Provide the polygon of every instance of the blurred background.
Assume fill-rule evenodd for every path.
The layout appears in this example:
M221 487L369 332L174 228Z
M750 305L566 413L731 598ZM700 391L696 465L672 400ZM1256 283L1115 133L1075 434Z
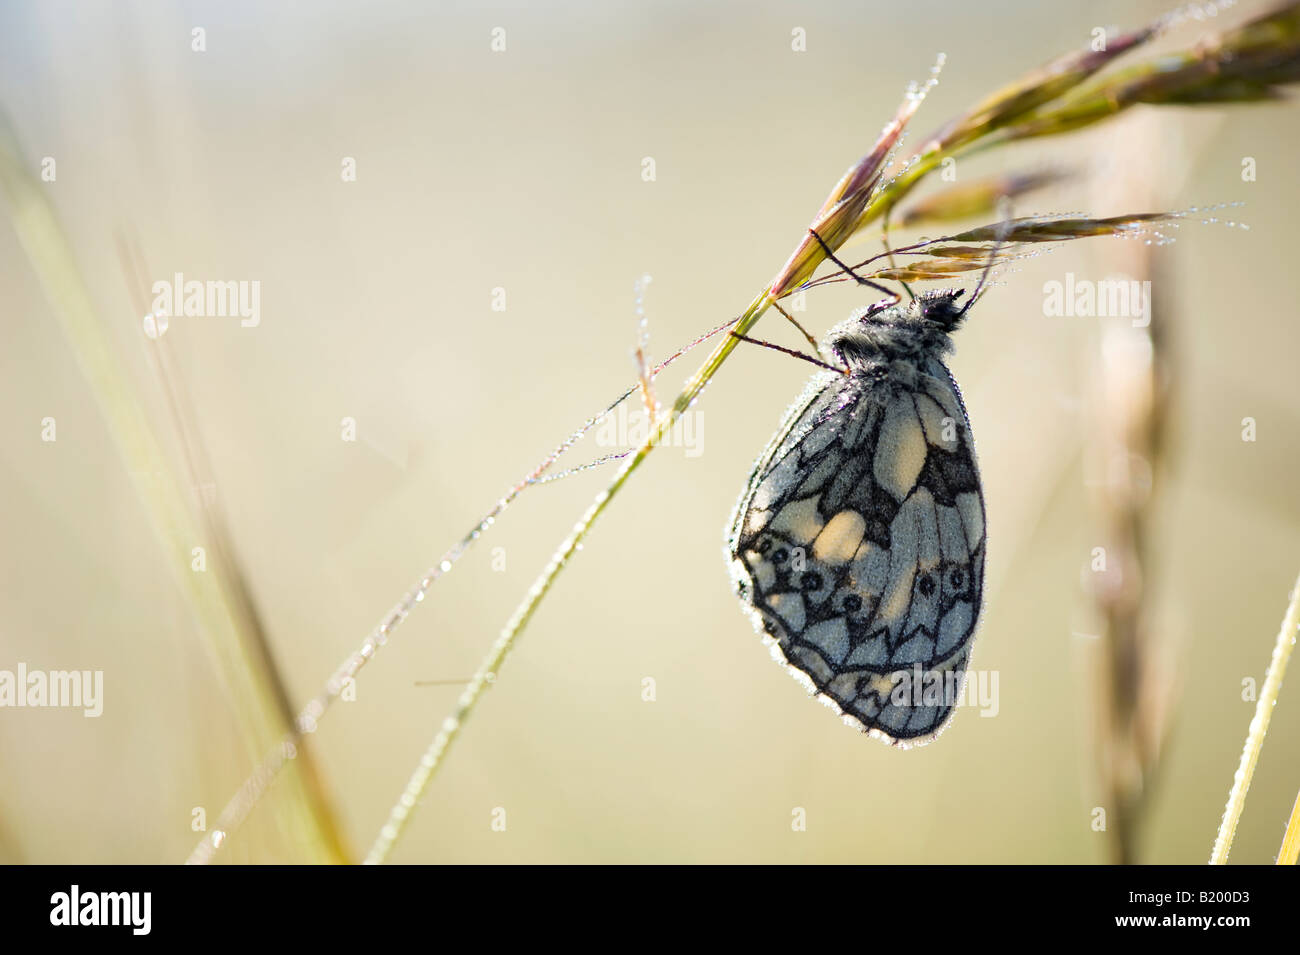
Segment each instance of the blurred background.
M61 224L112 356L179 475L184 457L160 367L187 396L207 475L183 500L215 499L293 710L306 702L432 563L563 437L635 381L633 280L647 272L650 355L656 359L741 311L777 270L843 170L869 149L906 89L946 53L942 78L912 124L908 147L978 98L1105 29L1135 28L1166 9L1161 3L920 3L504 4L9 3L0 8L0 104L32 177L51 156L58 176L39 185ZM1152 280L1168 394L1163 437L1147 478L1141 593L1164 729L1159 762L1145 768L1132 859L1195 864L1207 858L1254 706L1242 681L1260 683L1300 560L1300 395L1296 390L1296 107L1137 108L1096 129L959 162L957 179L1067 163L1079 177L1016 201L1016 214L1085 210L1095 215L1244 202L1220 215L1251 226L1183 224L1173 245L1082 239L1005 271L960 334L952 366L969 408L985 481L990 539L985 611L972 665L999 674L998 715L962 710L935 744L896 752L843 726L772 663L732 596L721 549L724 525L749 470L810 370L782 354L746 347L721 370L692 415L693 448L663 447L631 480L556 585L451 753L391 858L399 862L1104 862L1115 858L1113 828L1096 829L1110 784L1097 753L1105 613L1098 600L1093 548L1115 546L1107 499L1107 344L1130 320L1045 315L1044 283L1124 275ZM0 669L102 669L104 715L54 709L0 709L0 861L175 863L194 848L196 808L211 822L255 763L234 696L223 685L188 575L154 530L151 478L135 475L9 217L0 229L0 538ZM528 490L422 603L308 740L320 788L349 858L363 855L436 728L555 546L614 471L608 467ZM1233 851L1233 862L1272 862L1297 791L1300 699L1284 686ZM260 322L176 316L158 342L144 335L138 278L123 267L122 244L140 254L145 282L185 278L260 282ZM293 816L297 794L285 776L217 858L230 862L313 861L323 853ZM854 288L810 291L801 320L818 336L866 298ZM1267 7L1245 2L1210 22L1178 28L1158 48L1177 48ZM664 372L656 386L666 402L706 353L703 348ZM772 313L757 334L797 348L800 339ZM575 466L616 449L590 437L564 461Z

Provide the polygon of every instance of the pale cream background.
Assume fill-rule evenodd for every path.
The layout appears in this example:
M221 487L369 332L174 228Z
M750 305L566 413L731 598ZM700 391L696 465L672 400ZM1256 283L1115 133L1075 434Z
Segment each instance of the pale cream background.
M222 502L295 701L305 701L424 569L562 436L632 381L633 279L648 271L651 354L658 357L740 310L779 267L837 176L872 143L910 79L923 79L940 50L948 66L913 127L912 142L979 96L1106 26L1137 25L1133 3L1024 3L675 4L601 9L585 4L8 4L0 15L0 100L30 159L57 157L58 181L48 187L100 311L145 401L160 400L113 242L116 230L138 238L155 275L262 281L261 326L219 318L176 319L167 336L194 402ZM1085 564L1097 541L1080 444L1098 360L1099 320L1044 318L1042 283L1122 268L1124 248L1093 239L1028 262L974 312L954 360L979 443L990 516L990 590L974 664L1000 672L1000 715L961 712L937 745L896 753L841 726L771 662L731 597L721 554L722 527L749 468L809 369L778 354L747 349L726 366L701 401L703 454L664 448L632 481L555 588L433 785L395 861L1104 861L1105 840L1088 827L1097 796L1088 741L1090 615ZM1169 276L1153 292L1174 314L1178 401L1154 548L1159 613L1177 639L1183 699L1139 855L1150 862L1205 860L1252 711L1240 682L1262 674L1300 557L1300 399L1296 392L1295 107L1274 105L1165 115L971 162L960 177L1034 164L1044 154L1111 164L1096 183L1033 196L1018 212L1088 209L1099 214L1240 200L1251 232L1188 225L1161 255ZM0 229L0 501L0 664L105 669L105 714L0 710L0 859L38 862L177 861L189 853L191 808L218 809L249 768L193 618L166 565L92 395L7 221ZM434 591L312 740L354 852L366 847L458 690L413 683L467 676L557 543L613 470L532 490ZM1233 854L1237 861L1271 861L1297 789L1300 698L1285 687ZM299 857L262 825L233 840L228 861L270 861ZM852 289L811 294L806 323L821 332L864 299ZM339 441L341 417L358 419L361 441ZM357 157L359 182L340 183L341 157ZM489 53L491 27L507 28L507 53ZM44 416L58 417L57 444L38 440ZM797 346L791 332L765 320L760 333ZM188 50L194 25L207 28L207 53ZM660 379L669 398L694 360ZM1241 157L1257 158L1258 182L1241 182ZM790 52L793 27L807 29L808 53ZM791 833L792 807L807 809L808 832ZM1259 441L1239 440L1246 415L1258 419ZM489 310L493 287L507 288L508 311ZM489 830L495 806L507 808L508 832ZM643 156L657 160L657 182L640 181ZM658 702L640 701L644 676L657 680ZM589 444L572 453L574 465L606 451Z

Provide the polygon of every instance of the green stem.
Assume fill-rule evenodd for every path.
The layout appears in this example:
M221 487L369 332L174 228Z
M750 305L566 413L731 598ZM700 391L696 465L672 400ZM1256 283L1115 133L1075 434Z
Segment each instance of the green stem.
M683 413L691 407L739 342L729 334L714 350L687 383L670 408L659 420L646 441L619 471L608 487L599 494L548 563L503 629L458 700L453 714L446 719L421 759L364 860L365 864L378 864L384 862L450 748L487 688L494 683L500 668L522 634L537 608L595 523L632 474L659 444ZM753 327L771 302L765 289L750 305L735 326L740 334Z
M1264 685L1257 702L1256 712L1252 721L1209 862L1213 865L1226 864L1238 822L1243 810L1246 797L1281 686L1286 667L1300 630L1300 577L1298 577L1290 596L1290 602L1276 641Z

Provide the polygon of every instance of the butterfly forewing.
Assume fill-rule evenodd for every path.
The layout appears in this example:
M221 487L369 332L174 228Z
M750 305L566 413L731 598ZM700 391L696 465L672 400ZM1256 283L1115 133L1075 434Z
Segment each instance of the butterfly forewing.
M981 603L985 546L984 505L968 418L955 382L937 355L919 354L911 361L884 361L848 376L824 373L814 378L757 464L735 512L728 537L728 554L736 590L779 659L851 723L902 746L927 741L943 728L960 695Z

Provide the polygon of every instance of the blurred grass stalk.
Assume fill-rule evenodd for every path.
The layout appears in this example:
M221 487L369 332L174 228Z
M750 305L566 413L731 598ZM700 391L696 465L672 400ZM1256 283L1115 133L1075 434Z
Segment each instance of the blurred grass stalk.
M1152 590L1155 573L1150 545L1153 502L1163 470L1165 442L1170 405L1170 373L1166 345L1166 295L1153 296L1145 329L1121 323L1107 329L1103 342L1104 357L1095 402L1099 412L1093 436L1097 473L1093 482L1105 549L1105 572L1093 574L1093 595L1102 620L1094 713L1098 773L1109 811L1106 822L1115 864L1135 862L1141 815L1157 771L1175 700L1173 675L1162 665L1161 636L1153 625ZM1151 281L1154 265L1150 246L1142 246L1132 262L1136 281Z
M1178 670L1172 659L1176 621L1156 622L1155 584L1157 573L1155 548L1149 547L1161 485L1168 468L1168 431L1176 401L1176 325L1170 317L1179 314L1176 285L1163 279L1169 267L1168 257L1157 257L1151 244L1131 244L1116 249L1133 298L1145 305L1145 325L1121 317L1105 327L1092 407L1096 410L1090 436L1093 497L1107 560L1106 572L1093 574L1092 594L1101 622L1093 684L1095 697L1093 739L1096 777L1105 801L1111 861L1124 865L1136 862L1146 807L1155 786L1179 694ZM1173 131L1161 129L1163 114L1133 117L1123 132L1134 169L1146 172L1120 181L1097 181L1094 191L1120 203L1156 205L1180 191L1198 151L1187 143L1169 153ZM1136 291L1141 288L1159 289L1149 297Z
M1298 576L1289 597L1289 604L1276 640L1264 684L1260 691L1256 708L1230 792L1209 864L1226 864L1248 791L1273 711L1276 705L1286 668L1300 631L1300 576ZM1289 854L1294 865L1298 823L1294 809L1282 851ZM1300 810L1300 796L1296 806Z
M883 218L931 171L945 159L1023 139L1066 132L1102 121L1136 104L1249 102L1279 97L1278 86L1300 80L1300 3L1290 2L1242 26L1213 36L1192 48L1089 83L1097 73L1118 57L1141 46L1187 15L1188 7L1143 29L1107 40L1105 49L1067 53L989 97L939 130L890 179L883 178L906 124L919 107L927 87L912 90L871 151L845 173L774 280L750 302L735 326L736 334L747 334L772 304L808 281L827 257L822 242L835 251L867 224ZM737 346L739 339L729 336L719 344L656 423L647 439L594 501L556 551L506 625L427 748L366 856L367 863L384 862L412 813L486 688L495 682L498 671L560 573L600 515L681 416L696 400Z
M195 483L182 478L154 429L97 313L44 189L29 172L15 137L0 123L0 182L9 198L12 224L99 406L179 588L185 594L230 700L246 751L253 760L282 737L291 722L286 693L242 579L210 513L202 511L196 520L183 489ZM340 834L309 758L301 751L277 822L295 850L306 848L315 860L345 861ZM213 552L212 572L201 574L191 571L191 548L201 544ZM188 827L188 818L176 822Z

